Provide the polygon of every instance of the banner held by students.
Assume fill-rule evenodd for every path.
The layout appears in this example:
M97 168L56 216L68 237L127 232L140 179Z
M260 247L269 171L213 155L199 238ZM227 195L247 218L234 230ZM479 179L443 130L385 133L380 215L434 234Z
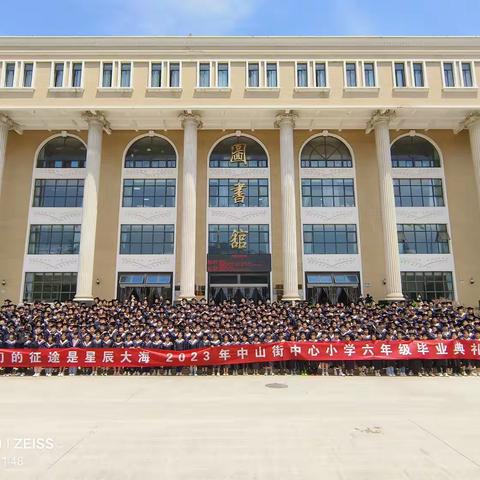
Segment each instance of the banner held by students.
M0 349L0 367L45 367L49 368L62 367L84 367L88 368L103 367L169 367L221 365L270 362L296 360L311 361L335 361L402 360L425 359L441 360L448 359L480 360L480 341L460 340L440 340L423 341L413 340L411 341L371 341L335 342L283 342L210 347L192 350L174 351L145 348L123 348L101 349L69 348L37 349Z

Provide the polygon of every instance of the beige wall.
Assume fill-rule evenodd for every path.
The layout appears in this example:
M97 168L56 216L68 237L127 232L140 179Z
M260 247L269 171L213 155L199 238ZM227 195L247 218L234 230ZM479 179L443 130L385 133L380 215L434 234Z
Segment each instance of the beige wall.
M0 100L4 108L33 107L86 108L106 109L119 106L120 101L122 107L169 107L173 105L178 109L200 108L213 105L220 107L236 105L257 107L259 104L282 108L286 105L295 105L295 108L311 107L313 102L318 106L366 106L374 108L393 104L398 107L407 107L436 105L449 106L468 105L479 108L480 104L479 90L474 88L468 91L460 89L443 90L441 61L437 60L426 61L426 77L429 89L397 91L393 87L392 62L383 56L377 60L377 83L379 88L367 91L360 89L344 90L344 61L335 57L331 59L311 54L307 56L292 56L301 61L306 59L325 60L329 62L328 72L330 92L324 95L314 91L306 92L295 91L295 60L279 59L279 89L251 91L246 90L246 63L244 59L234 59L231 63L231 91L197 91L197 61L185 59L182 64L182 91L174 93L166 91L147 92L150 72L148 59L158 60L158 57L147 56L145 60L133 61L132 91L98 90L101 66L97 55L86 59L84 70L84 89L73 92L51 90L51 61L39 60L36 65L34 91L0 90ZM26 58L24 54L2 55L0 49L0 60L11 58L18 59ZM393 60L412 60L409 52L401 52ZM480 63L478 59L474 65L477 81L480 82ZM214 54L209 60L230 59L224 55ZM257 54L246 58L262 60L268 58ZM71 60L75 55L64 55L55 59ZM376 60L358 54L354 59ZM129 60L128 54L122 59ZM269 58L279 58L277 54Z
M0 236L1 240L0 255L0 274L1 280L0 293L2 300L7 298L17 302L19 297L23 260L26 244L26 238L34 156L38 146L49 135L44 132L32 132L22 136L10 133L8 139L6 156L0 201Z
M360 252L362 259L362 282L364 294L370 293L374 298L381 298L385 296L385 287L382 282L385 276L383 242L383 237L381 229L381 218L377 166L374 134L366 135L364 131L354 130L346 131L331 131L331 133L337 135L350 146L353 152L356 178L355 186L356 190L359 219L359 230ZM295 158L297 162L297 178L299 175L299 157L302 145L311 137L321 132L309 131L295 131ZM297 195L298 215L298 232L301 228L300 215L301 199L299 190ZM299 240L299 247L303 247Z
M455 263L455 276L457 295L460 302L478 307L480 299L480 208L477 195L468 132L464 131L456 135L450 131L430 131L426 134L437 144L443 156L447 199L450 217L451 235L451 241Z
M234 131L226 131L200 130L198 138L199 145L198 149L197 196L197 246L196 269L196 284L205 285L206 258L207 250L206 215L208 203L207 173L208 163L208 155L213 146L224 136L235 133ZM272 250L272 284L282 284L281 233L281 212L279 146L279 133L275 130L247 131L250 136L258 139L265 147L270 157L270 202L272 214L271 220L272 224L271 236Z
M135 139L148 132L122 131L103 136L102 158L98 205L97 230L95 254L94 282L93 295L102 298L113 298L116 294L117 281L116 274L116 267L119 233L119 213L121 205L122 168L127 146ZM183 132L177 131L162 132L162 135L171 141L179 153L178 165L180 169L179 178L181 174ZM177 217L176 248L178 254L181 243L181 217ZM177 216L181 209L181 202L182 184L179 180L177 193ZM177 264L176 269L179 273L179 255L177 255ZM96 279L100 279L100 285L96 284Z
M10 132L8 138L6 156L0 201L0 238L2 239L0 248L0 300L8 298L14 301L19 301L22 282L23 261L26 248L29 210L31 199L32 180L35 156L40 145L56 132L38 131L29 131L20 135ZM78 135L85 140L87 135L83 132ZM1 285L5 281L6 285Z
M460 302L476 306L480 298L480 258L477 251L480 241L480 215L467 132L455 135L451 131L427 131L428 136L437 144L443 156L455 267L456 292ZM29 131L20 136L14 133L9 135L0 206L0 282L7 282L0 286L0 299L9 298L17 302L21 295L23 259L25 251L34 157L39 145L55 132ZM335 132L353 148L355 160L357 199L359 212L362 265L362 281L365 293L370 293L376 298L380 298L386 293L382 282L385 276L383 246L374 135L358 130ZM115 295L116 285L115 267L117 254L122 166L124 152L130 141L145 132L115 131L110 135L104 135L100 184L95 257L94 280L100 279L99 285L94 285L94 295L109 298ZM198 136L196 281L197 285L205 285L206 249L207 176L207 156L212 147L221 137L234 132L217 130L200 130ZM270 157L273 285L282 284L281 205L279 151L279 134L277 130L262 130L247 133L257 138L265 145ZM172 141L179 153L177 192L176 265L176 284L180 282L179 254L181 246L182 170L183 131L178 131L161 132ZM299 168L298 159L301 146L307 138L319 132L300 130L295 132L294 142L297 182L297 226L299 283L303 285L301 258ZM392 139L405 132L392 132ZM86 140L86 132L80 132L80 136Z

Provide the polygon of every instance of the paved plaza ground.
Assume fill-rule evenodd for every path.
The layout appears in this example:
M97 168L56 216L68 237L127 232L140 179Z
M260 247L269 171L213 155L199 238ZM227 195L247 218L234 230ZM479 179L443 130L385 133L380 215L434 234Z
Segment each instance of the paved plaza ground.
M0 479L122 479L282 480L337 479L341 480L410 479L415 480L480 479L480 377L461 378L269 377L256 377L80 377L0 378ZM285 384L288 388L268 388L271 383Z

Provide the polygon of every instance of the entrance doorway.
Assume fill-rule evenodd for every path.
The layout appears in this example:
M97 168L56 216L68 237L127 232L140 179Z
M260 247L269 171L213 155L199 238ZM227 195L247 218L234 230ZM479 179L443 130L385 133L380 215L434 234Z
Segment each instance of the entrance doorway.
M306 297L307 301L313 304L319 303L322 304L328 303L333 304L342 303L346 304L351 303L356 303L361 295L360 280L360 276L359 272L343 272L339 273L331 272L317 272L313 273L306 273Z
M146 299L149 303L153 303L156 299L172 300L172 273L119 273L118 280L118 298L121 302L133 298L137 300L142 300Z
M239 303L242 299L246 299L265 302L270 299L270 273L241 274L232 273L226 274L209 274L209 281L208 298L216 303L220 303L224 301L233 300Z

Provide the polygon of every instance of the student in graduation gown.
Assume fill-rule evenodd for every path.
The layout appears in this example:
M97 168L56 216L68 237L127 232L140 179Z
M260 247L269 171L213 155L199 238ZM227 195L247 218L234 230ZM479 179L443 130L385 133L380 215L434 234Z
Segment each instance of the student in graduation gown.
M58 347L63 349L64 348L69 348L70 346L70 342L65 333L62 333L59 340L58 341ZM58 372L58 376L64 376L65 371L65 367L60 367Z
M174 347L175 351L182 351L186 350L187 342L183 336L183 332L179 332L174 342ZM183 374L183 368L182 366L178 366L177 368L176 366L176 375L179 376Z
M117 334L113 339L113 343L112 347L116 349L120 349L124 347L124 343L119 334ZM125 374L123 367L114 367L114 375L121 375Z
M69 343L69 347L72 348L80 348L80 344L81 342L78 333L74 333ZM70 368L69 366L69 376L75 376L77 373L78 369L79 368L75 366L71 366Z
M92 339L91 344L92 344L92 348L97 349L101 349L103 345L101 335L99 331L97 331ZM102 368L100 367L93 367L92 370L92 375L95 376L102 373ZM97 352L97 356L98 358L98 354Z
M163 342L159 333L156 333L154 339L149 343L151 343L150 348L157 350L161 350ZM153 370L153 375L161 375L162 371L162 367L155 366Z
M54 348L58 348L58 344L57 343L52 335L49 335L46 341L45 342L45 348L50 349ZM52 367L45 368L46 376L49 377L52 375L53 369Z
M164 342L163 341L162 350L170 351L175 350L175 348L174 344L171 340L170 336L167 335ZM172 375L172 368L167 366L164 370L164 375L168 375L168 376Z
M200 348L200 341L196 336L192 335L191 335L189 339L186 341L187 345L186 346L188 350L193 350L199 348ZM197 365L191 365L189 368L189 375L192 376L197 376L198 372L198 368Z
M81 348L88 350L92 348L92 338L90 334L88 333L87 332L81 342ZM93 375L93 368L89 367L85 367L83 370L86 374L91 375Z
M223 340L221 344L222 346L226 346L227 347L231 345L231 343L228 335L225 334L223 337ZM222 366L222 375L227 376L229 375L230 366L227 364Z
M217 347L221 345L221 341L218 334L214 333L211 341L210 344L211 347ZM219 376L221 371L221 366L219 365L213 365L212 369L213 375Z

